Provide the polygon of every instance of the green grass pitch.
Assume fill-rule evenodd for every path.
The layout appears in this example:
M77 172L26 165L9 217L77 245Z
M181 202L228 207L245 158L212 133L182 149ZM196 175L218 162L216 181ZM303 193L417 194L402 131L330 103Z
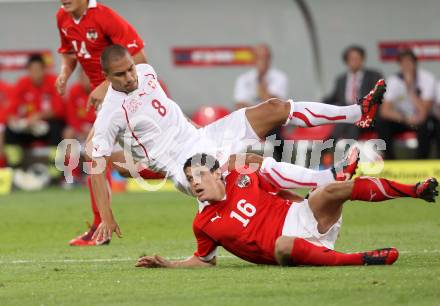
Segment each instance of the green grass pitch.
M396 200L386 203L350 203L346 205L341 235L336 247L342 251L368 250L379 247L395 246L402 252L394 267L371 267L285 268L253 265L233 257L222 249L217 268L171 270L134 268L136 257L145 254L160 254L174 259L192 255L195 245L192 235L191 224L196 208L194 200L179 193L120 194L114 196L113 207L124 236L121 240L114 238L109 246L86 248L75 248L67 245L68 240L85 230L85 221L91 219L86 189L67 191L54 189L36 193L16 193L0 198L0 306L51 305L227 305L329 305L440 305L440 206L413 200Z

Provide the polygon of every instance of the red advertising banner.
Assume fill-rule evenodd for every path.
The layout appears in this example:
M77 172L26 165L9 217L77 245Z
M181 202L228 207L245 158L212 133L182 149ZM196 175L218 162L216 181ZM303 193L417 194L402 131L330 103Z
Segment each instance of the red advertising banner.
M253 47L249 46L227 46L205 47L195 46L197 47L177 47L172 49L173 59L175 66L193 66L202 67L225 66L248 66L254 64L254 54Z
M411 49L416 55L419 60L440 60L440 40L435 41L433 40L425 41L400 41L380 42L379 47L380 57L382 61L395 61L400 50L403 49Z
M25 50L3 51L0 50L0 71L9 71L25 69L26 68L26 64L30 56L34 54L41 54L45 60L45 61L49 68L53 66L53 55L51 50Z

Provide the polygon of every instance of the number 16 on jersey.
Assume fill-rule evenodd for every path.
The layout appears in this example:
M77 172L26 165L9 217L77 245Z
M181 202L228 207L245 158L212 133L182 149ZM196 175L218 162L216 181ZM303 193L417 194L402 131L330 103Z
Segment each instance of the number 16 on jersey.
M255 206L251 204L246 202L246 200L242 199L237 202L237 208L238 210L241 214L231 210L230 217L236 219L240 222L242 223L243 227L246 227L250 221L250 218L255 215L256 211L256 207ZM246 219L245 217L249 217ZM246 216L243 217L242 215Z

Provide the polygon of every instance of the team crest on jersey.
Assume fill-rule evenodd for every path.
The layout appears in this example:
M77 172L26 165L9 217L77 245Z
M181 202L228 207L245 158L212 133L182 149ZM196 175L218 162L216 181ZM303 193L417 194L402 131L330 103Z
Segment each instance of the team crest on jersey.
M251 181L251 178L247 175L241 175L237 180L237 182L236 183L239 188L245 188L250 185Z
M132 113L136 112L142 103L139 99L134 98L130 100L126 103L126 108Z
M93 42L95 42L97 40L98 36L98 32L94 29L93 28L89 28L88 30L87 28L87 32L86 35L87 39Z

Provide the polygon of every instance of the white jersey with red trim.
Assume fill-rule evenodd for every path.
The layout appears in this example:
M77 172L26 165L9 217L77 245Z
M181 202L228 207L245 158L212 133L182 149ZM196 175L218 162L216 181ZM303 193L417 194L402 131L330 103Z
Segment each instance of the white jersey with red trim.
M183 162L182 151L192 151L188 148L193 147L200 137L198 131L186 118L178 105L166 96L157 79L157 75L152 66L145 64L138 64L136 68L139 82L138 89L128 94L114 90L110 87L106 95L101 109L94 124L93 151L92 155L94 158L106 156L110 156L116 141L123 147L125 151L130 152L135 161L143 161L151 170L167 172L173 177L181 169ZM186 157L189 153L183 155Z

